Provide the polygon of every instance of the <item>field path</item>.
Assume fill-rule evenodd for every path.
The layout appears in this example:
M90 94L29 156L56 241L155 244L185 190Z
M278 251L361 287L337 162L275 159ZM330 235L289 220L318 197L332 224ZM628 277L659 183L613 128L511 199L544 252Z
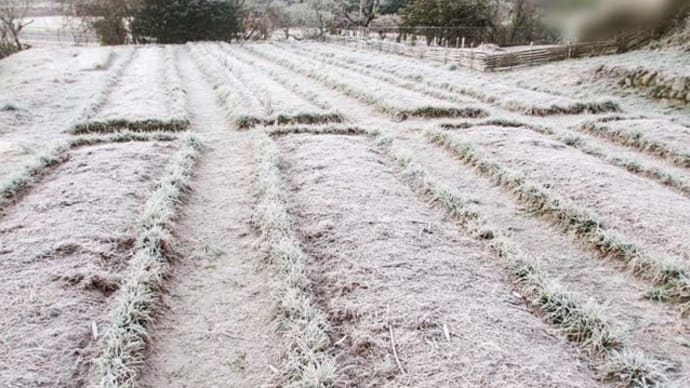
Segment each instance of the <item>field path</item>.
M153 332L156 337L153 342L148 368L142 379L142 386L194 387L199 386L257 387L269 380L269 364L276 365L277 356L270 345L276 343L270 321L273 304L266 289L270 283L268 276L257 272L256 267L263 254L252 246L255 239L249 223L253 204L252 190L254 170L250 133L230 131L212 89L193 64L186 50L181 49L178 58L184 85L187 90L192 127L204 144L205 149L193 186L193 192L177 230L183 257L175 265L165 303L168 309Z

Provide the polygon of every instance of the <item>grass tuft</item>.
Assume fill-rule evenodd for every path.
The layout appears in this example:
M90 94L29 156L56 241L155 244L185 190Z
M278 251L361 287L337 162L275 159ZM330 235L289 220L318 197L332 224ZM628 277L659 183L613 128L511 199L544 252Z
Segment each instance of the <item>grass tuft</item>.
M606 377L610 378L614 378L629 387L653 387L664 386L670 382L665 376L665 371L671 369L671 365L665 362L651 358L640 352L623 350L625 351L613 352L605 367Z
M110 315L110 324L99 343L99 349L93 378L95 386L104 387L114 387L133 386L145 361L145 351L150 338L148 330L160 306L161 291L173 253L173 241L172 232L180 207L189 191L196 164L201 152L201 145L194 137L186 139L180 150L173 156L155 190L147 202L138 224L138 234L134 255L130 262L127 275L119 292Z

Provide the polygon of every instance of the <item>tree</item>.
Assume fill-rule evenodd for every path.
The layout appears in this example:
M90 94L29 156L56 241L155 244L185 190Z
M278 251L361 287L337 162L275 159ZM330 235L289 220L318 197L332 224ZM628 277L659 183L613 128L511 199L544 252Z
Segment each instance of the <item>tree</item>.
M130 28L135 42L141 43L154 42L166 44L208 40L228 41L239 38L241 31L241 11L236 2L224 0L139 0L142 2L133 10Z
M372 20L374 20L379 13L381 4L381 0L343 0L339 7L339 13L342 18L342 24L346 27L353 26L368 27Z
M538 34L541 37L546 34L545 28L540 19L540 16L535 4L534 0L514 0L511 15L508 23L509 35L507 39L510 42L518 42L533 41Z
M25 0L23 1L8 1L6 4L0 5L0 59L17 51L21 51L25 48L20 39L20 35L21 31L34 21L26 18L29 8L29 2Z
M401 16L401 26L413 29L416 33L426 36L427 42L435 41L440 44L447 42L453 42L459 38L466 37L472 41L479 42L491 40L491 36L494 31L495 24L494 19L494 8L483 0L414 0L403 12Z
M290 27L296 27L300 29L302 37L307 37L317 39L322 38L326 32L333 24L335 20L335 16L334 11L336 7L334 0L307 0L307 1L296 3L289 6L286 10L288 17ZM289 36L296 37L290 34Z
M119 45L127 43L129 34L126 21L132 14L134 5L132 0L82 0L76 4L75 9L76 15L81 17L85 24L94 30L98 36L102 45Z
M384 1L380 8L380 13L383 15L392 14L396 14L400 12L413 1L409 0L387 0L389 1Z

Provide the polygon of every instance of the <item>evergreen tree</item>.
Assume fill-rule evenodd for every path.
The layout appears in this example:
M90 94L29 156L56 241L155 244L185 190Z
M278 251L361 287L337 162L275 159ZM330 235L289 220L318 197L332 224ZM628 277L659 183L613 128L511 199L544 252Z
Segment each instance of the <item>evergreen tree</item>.
M225 0L141 0L140 6L135 9L130 28L133 38L137 42L141 43L154 42L166 44L175 43L184 43L190 41L230 41L236 38L241 31L241 19L240 10L233 2Z

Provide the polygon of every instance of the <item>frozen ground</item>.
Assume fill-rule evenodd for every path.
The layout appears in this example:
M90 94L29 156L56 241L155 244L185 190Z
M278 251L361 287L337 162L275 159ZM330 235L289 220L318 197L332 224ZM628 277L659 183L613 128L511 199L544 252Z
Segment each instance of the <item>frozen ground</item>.
M600 65L648 68L675 77L690 75L687 54L674 51L642 51L616 56L573 60L507 73L486 74L393 55L319 43L239 44L198 43L179 46L33 49L0 61L0 278L6 286L0 292L0 380L10 386L268 386L369 387L506 386L688 386L690 382L689 322L690 284L690 172L684 159L690 154L690 110L677 102L650 98L595 74ZM201 144L199 161L184 152L187 142L174 141L187 126L160 124L184 122ZM87 137L73 129L90 122Z

